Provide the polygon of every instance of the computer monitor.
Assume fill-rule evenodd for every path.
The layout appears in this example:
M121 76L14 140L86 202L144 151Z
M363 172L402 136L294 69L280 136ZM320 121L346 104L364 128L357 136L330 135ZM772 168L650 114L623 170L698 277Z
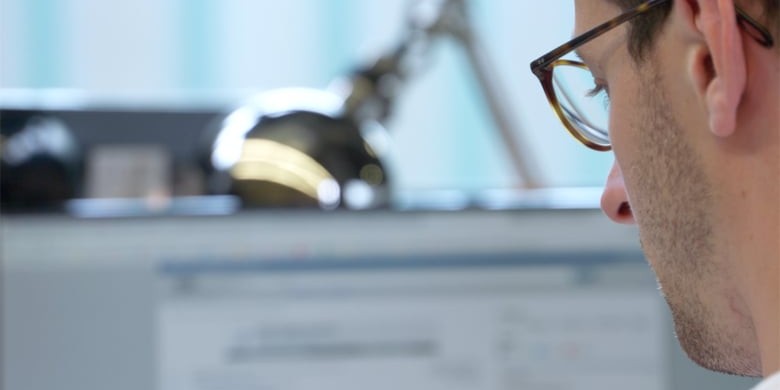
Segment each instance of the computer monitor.
M622 388L658 390L685 388L733 388L750 384L703 373L684 360L674 340L671 323L651 271L643 259L634 229L613 225L595 209L533 209L492 211L475 209L456 211L380 211L356 212L259 211L220 216L168 216L120 218L2 215L2 383L4 389L145 389L178 390L245 389L291 390L372 389L445 390L564 389L581 390Z

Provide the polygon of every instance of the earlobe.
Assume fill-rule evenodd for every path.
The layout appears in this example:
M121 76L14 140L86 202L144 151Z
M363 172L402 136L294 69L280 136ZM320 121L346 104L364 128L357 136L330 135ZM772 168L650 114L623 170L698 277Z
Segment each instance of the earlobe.
M698 2L699 15L695 16L696 24L709 48L713 74L706 85L705 98L708 111L710 128L711 132L717 136L724 137L730 136L736 130L737 113L746 85L746 68L744 52L733 0L704 0Z

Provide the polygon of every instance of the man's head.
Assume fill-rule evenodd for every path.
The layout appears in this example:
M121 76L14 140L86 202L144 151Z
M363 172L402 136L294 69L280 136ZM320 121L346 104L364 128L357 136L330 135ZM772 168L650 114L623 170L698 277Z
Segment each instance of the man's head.
M605 211L614 221L638 224L643 247L672 311L679 341L691 358L707 368L745 375L759 375L780 370L780 128L780 49L768 47L767 34L778 32L778 0L739 1L742 12L735 9L734 0L679 0L655 3L651 10L639 9L629 21L576 48L596 83L609 92L608 143L589 145L595 149L613 148L616 159L601 203ZM576 36L648 1L634 0L576 0ZM577 104L562 103L559 112L573 133L597 121L578 121ZM752 15L760 25L769 26L769 31L759 31L748 18Z

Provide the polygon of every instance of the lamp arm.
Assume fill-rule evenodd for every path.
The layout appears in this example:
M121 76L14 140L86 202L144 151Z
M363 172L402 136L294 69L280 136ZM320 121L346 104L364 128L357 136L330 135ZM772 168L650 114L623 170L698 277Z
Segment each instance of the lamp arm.
M506 94L501 93L500 86L495 77L486 54L480 45L476 44L472 36L461 40L473 72L477 80L483 96L503 143L505 149L513 167L522 181L523 187L529 189L538 188L541 184L532 167L531 154L528 149L527 144L520 139L522 129L513 118L507 106Z
M465 51L469 64L476 78L484 100L501 138L511 164L522 181L524 189L538 188L541 184L532 167L531 154L520 138L522 128L516 122L507 106L506 94L502 91L497 80L495 69L478 37L474 32L465 0L438 0L441 4L441 16L436 29L439 33L447 35L456 40ZM418 0L422 1L434 1L432 0Z
M506 105L506 100L496 81L494 69L472 29L465 0L413 0L407 18L407 31L398 46L381 57L368 67L361 68L351 74L346 81L335 83L346 87L344 112L356 121L373 120L384 122L391 115L393 103L400 87L411 76L419 72L420 64L425 58L433 41L442 37L454 38L465 50L469 64L476 77L480 89L511 163L524 188L538 188L541 184L532 169L531 155L520 138L521 128L513 119Z

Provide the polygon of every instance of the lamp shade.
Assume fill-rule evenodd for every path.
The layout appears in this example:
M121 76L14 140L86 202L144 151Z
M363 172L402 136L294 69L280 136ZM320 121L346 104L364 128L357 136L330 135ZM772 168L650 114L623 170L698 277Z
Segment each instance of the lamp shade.
M210 137L207 162L209 174L208 185L211 193L228 193L238 196L246 208L277 207L337 209L363 209L383 207L389 203L389 177L381 153L383 148L369 141L371 132L384 132L383 128L376 122L360 122L343 112L343 98L326 91L311 89L280 89L257 95L221 119Z

